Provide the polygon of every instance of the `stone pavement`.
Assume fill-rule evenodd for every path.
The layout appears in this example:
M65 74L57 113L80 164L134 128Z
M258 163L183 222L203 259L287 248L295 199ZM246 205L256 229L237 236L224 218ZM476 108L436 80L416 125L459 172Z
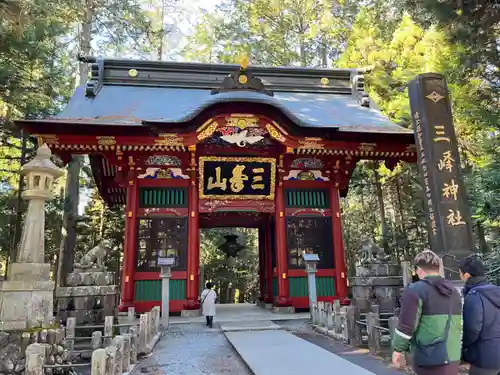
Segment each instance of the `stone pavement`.
M306 375L311 372L340 371L349 375L402 375L402 372L393 369L377 358L372 357L364 351L348 347L312 330L306 319L301 319L291 314L283 317L252 305L220 306L217 311L216 321L213 329L205 328L203 317L177 319L164 334L153 354L139 363L134 370L132 375L164 375L168 374L183 375L269 375L291 374ZM197 323L185 323L191 319Z
M259 307L254 304L244 303L246 304L216 304L216 315L214 321L221 322L231 322L254 321L270 321L292 320L309 319L309 312L303 313L288 314L284 313L273 313L272 311ZM196 323L201 323L206 319L202 316L190 317L175 316L170 318L170 323L173 324Z
M292 375L306 375L312 371L320 373L331 371L353 375L374 375L376 374L352 362L283 330L265 330L267 331L226 332L226 337L251 370L254 375L279 375L283 374Z

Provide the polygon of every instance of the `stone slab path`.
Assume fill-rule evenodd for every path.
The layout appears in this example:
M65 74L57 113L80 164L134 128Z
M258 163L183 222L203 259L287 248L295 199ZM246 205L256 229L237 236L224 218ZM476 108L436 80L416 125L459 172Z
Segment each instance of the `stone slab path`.
M142 359L134 369L131 375L165 375L169 374L182 375L274 375L286 374L306 375L312 373L332 372L348 375L404 375L404 373L391 368L379 359L371 356L365 351L351 348L315 332L305 320L274 321L259 319L247 320L216 322L213 329L206 328L203 323L170 325L169 330L164 333L155 350L149 357Z
M249 331L279 330L283 328L276 324L271 321L262 321L258 320L258 321L231 322L224 322L220 324L221 328L223 332Z
M327 373L331 371L352 375L374 375L374 373L322 348L283 330L269 330L267 331L252 331L226 332L226 337L255 375L306 375L312 372L319 373Z
M309 319L309 312L303 313L288 314L284 313L273 313L272 311L259 307L254 304L248 304L216 304L216 315L214 321L219 323L228 322L266 321L298 320L305 319ZM206 319L202 316L190 317L174 316L176 317L170 317L170 324L201 323Z
M389 366L390 354L383 360L379 357L375 357L370 354L368 349L353 348L331 338L316 332L311 327L306 321L288 321L279 323L280 327L302 339L320 347L327 351L336 355L371 372L376 375L404 375L403 371Z

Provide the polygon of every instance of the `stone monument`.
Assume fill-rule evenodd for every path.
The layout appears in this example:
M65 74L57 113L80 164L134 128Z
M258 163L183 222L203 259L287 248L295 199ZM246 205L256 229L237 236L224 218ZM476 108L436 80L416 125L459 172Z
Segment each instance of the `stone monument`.
M57 287L56 292L58 311L58 316L63 322L69 317L75 317L77 324L94 324L104 322L105 316L113 316L114 314L117 301L118 289L114 282L114 273L107 271L104 263L106 255L110 249L110 244L108 240L104 240L83 255L79 260L74 263L73 272L69 273L67 277L65 286Z
M21 174L25 176L26 187L21 197L29 202L21 237L15 261L9 265L6 281L0 281L0 330L21 330L32 327L48 326L53 323L53 300L54 282L50 280L50 264L45 263L44 254L45 218L45 202L53 198L52 189L54 180L64 173L50 160L51 152L47 145L43 145L38 149L35 157L21 168Z
M361 245L357 253L356 277L350 278L350 284L352 288L353 298L353 304L357 306L361 311L369 311L372 305L378 305L381 311L391 311L397 307L397 300L399 299L403 285L403 278L401 275L401 267L397 264L390 263L390 257L370 239L364 237L361 242Z

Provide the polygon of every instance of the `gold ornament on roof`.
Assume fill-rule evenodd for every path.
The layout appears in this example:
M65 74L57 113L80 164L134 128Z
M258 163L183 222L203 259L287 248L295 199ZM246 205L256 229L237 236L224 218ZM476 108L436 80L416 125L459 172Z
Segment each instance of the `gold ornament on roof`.
M268 131L272 138L273 138L283 143L285 142L285 137L274 127L270 124L267 124L266 126L266 130Z
M248 77L245 75L240 75L238 79L239 83L242 84L246 84L248 81Z
M138 76L138 71L135 69L130 69L128 72L129 76L134 78Z
M329 83L329 79L325 77L322 77L320 81L322 85L328 85Z
M177 147L183 147L183 138L179 136L176 134L170 134L166 133L168 134L159 134L159 138L155 139L155 144L160 146Z
M201 141L209 137L215 132L219 125L218 123L214 121L214 122L207 127L197 135L197 139Z
M249 127L258 127L258 118L252 115L248 116L249 115L233 115L226 117L226 126L235 127L237 127L243 130Z
M239 58L239 64L241 69L243 70L247 68L249 64L249 60L248 56L244 55Z

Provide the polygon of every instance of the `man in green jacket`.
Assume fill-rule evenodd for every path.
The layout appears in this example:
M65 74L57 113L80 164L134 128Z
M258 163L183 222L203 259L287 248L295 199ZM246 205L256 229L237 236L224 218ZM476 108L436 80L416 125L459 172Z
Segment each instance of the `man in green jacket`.
M417 255L414 262L420 280L410 285L405 291L403 295L398 327L393 338L393 352L392 363L399 368L401 364L401 357L407 352L411 352L412 356L413 369L417 375L458 375L461 355L462 317L462 308L461 295L451 282L443 279L440 275L440 258L430 250L425 250Z

